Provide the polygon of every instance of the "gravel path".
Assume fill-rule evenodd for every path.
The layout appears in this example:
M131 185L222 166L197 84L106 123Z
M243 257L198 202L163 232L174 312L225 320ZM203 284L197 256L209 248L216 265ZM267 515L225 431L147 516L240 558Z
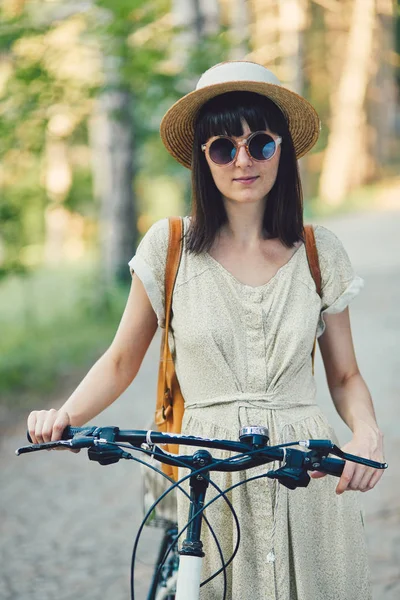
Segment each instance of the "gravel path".
M78 596L83 600L95 600L99 595L116 600L126 600L129 596L129 565L134 536L141 519L140 484L139 468L132 462L122 462L112 467L102 467L87 460L85 450L77 455L66 452L47 452L15 458L14 449L24 444L25 423L21 424L2 440L0 458L1 479L0 524L0 600L67 600ZM380 425L385 434L387 458L390 468L376 489L362 496L366 515L368 541L375 600L394 600L400 598L400 469L394 460L400 453L400 411L398 374L400 370L400 314L397 307L400 290L400 246L399 239L400 211L348 216L321 222L332 229L342 239L357 271L367 282L364 289L351 308L353 331L359 366L373 396ZM144 427L148 424L155 400L158 350L158 339L155 339L143 363L140 374L121 399L96 419L96 424L115 424L123 428ZM137 566L137 600L144 600L153 556L150 545L160 536L156 529L147 528L139 551L140 561ZM316 371L320 400L344 443L348 438L348 431L334 411L327 389L321 359L317 352Z

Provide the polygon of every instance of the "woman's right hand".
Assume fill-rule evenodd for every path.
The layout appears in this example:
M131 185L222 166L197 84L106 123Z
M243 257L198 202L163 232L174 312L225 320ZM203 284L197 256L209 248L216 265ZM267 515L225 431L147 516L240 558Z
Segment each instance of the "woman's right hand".
M61 409L59 410L51 409L49 410L33 411L29 414L27 422L27 427L33 443L40 443L60 440L65 427L71 424L69 415L65 410ZM76 449L72 452L79 452L79 449Z

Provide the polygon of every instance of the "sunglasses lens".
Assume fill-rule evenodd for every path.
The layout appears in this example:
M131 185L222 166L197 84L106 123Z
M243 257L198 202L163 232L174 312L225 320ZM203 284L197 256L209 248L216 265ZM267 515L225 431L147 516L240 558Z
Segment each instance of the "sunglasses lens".
M229 139L225 138L219 138L211 143L209 150L209 155L212 161L217 164L222 165L227 164L233 161L236 153L236 149L233 143Z
M252 138L249 145L249 151L252 157L257 160L269 160L274 154L276 150L276 143L272 137L268 135L263 133L259 133Z

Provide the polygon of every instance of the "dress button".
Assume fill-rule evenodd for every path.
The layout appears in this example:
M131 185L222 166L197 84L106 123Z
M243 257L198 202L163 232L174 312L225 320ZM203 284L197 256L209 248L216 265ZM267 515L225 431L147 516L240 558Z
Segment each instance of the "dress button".
M259 327L256 326L252 326L248 328L247 332L249 339L249 340L253 341L257 339L259 334Z
M256 303L260 303L261 302L263 297L262 292L258 290L254 290L252 293L252 301Z

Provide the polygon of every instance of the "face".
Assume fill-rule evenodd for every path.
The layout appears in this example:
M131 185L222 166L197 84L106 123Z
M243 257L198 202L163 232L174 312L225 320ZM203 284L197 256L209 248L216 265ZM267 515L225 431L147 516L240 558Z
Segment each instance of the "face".
M247 152L245 146L240 146L234 160L230 165L222 166L213 163L206 152L206 159L216 186L221 193L224 201L228 201L241 204L264 202L268 194L274 185L277 175L280 156L280 146L278 146L276 153L270 160L262 161L258 161L251 158ZM239 142L246 139L252 132L246 122L243 122L243 135L239 137L232 137L235 141ZM277 137L276 133L270 132L273 137Z

